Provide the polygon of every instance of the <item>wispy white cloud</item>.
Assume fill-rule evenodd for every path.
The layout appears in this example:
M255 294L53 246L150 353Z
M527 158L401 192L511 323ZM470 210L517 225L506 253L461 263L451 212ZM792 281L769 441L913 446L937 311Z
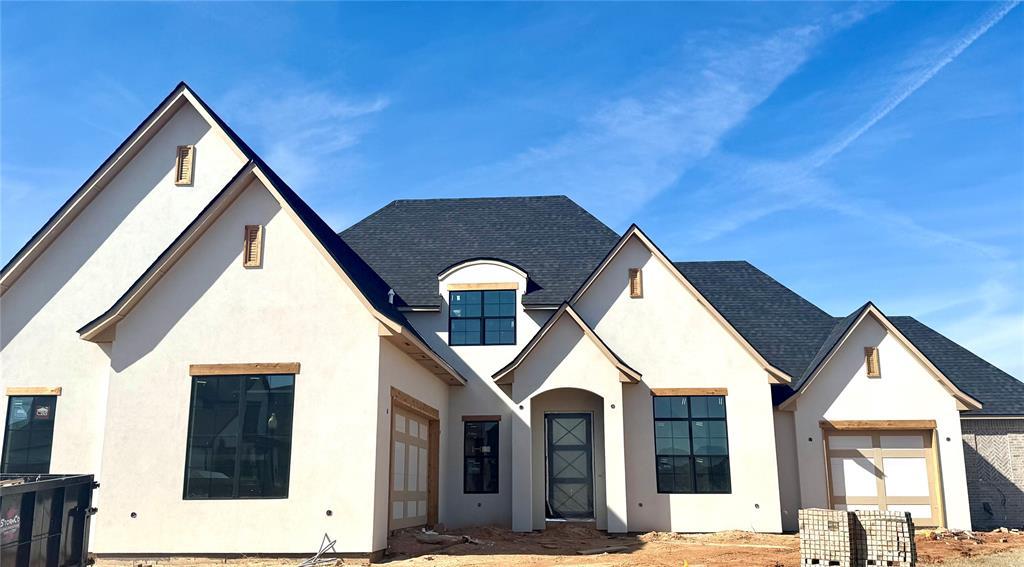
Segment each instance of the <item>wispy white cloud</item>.
M253 135L253 144L270 165L291 185L316 191L318 184L327 179L338 180L344 177L346 171L358 166L360 157L353 151L370 126L368 118L388 108L389 98L378 96L369 98L347 97L316 87L292 85L286 88L271 88L248 86L229 92L224 98L223 107L239 109L233 121Z
M528 190L568 194L610 222L618 224L678 180L693 165L712 153L726 134L737 125L807 60L814 47L829 35L864 18L879 7L858 6L816 22L784 29L766 36L742 38L733 33L723 36L708 34L687 43L687 54L698 62L658 72L656 77L637 79L639 84L661 83L655 89L646 89L602 102L579 119L576 127L551 143L527 149L513 158L455 173L429 183L428 191L442 190L448 194L517 193Z
M696 241L712 240L770 215L799 207L813 207L868 221L930 246L952 245L987 257L1001 257L1005 251L923 226L910 217L879 203L844 193L820 172L822 168L876 125L1002 19L1018 4L1018 1L999 5L989 11L919 70L906 78L868 114L845 129L843 133L800 158L783 161L765 160L723 155L714 157L728 166L720 169L728 173L719 176L709 185L697 191L702 194L725 195L732 194L728 208L693 227L691 237Z
M857 140L903 102L939 73L944 67L950 63L1001 20L1014 8L1019 4L1020 0L1012 1L996 5L973 26L957 39L929 65L919 72L908 77L905 83L888 97L861 123L856 125L852 130L820 148L810 160L811 166L815 168L822 166Z

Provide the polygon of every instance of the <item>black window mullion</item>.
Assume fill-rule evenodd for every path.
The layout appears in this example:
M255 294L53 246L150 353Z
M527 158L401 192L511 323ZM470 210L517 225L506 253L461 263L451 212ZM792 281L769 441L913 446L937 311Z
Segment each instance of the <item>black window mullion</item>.
M241 377L242 381L238 391L238 410L236 418L238 421L238 429L236 443L236 452L234 465L233 488L233 497L237 499L240 493L240 469L241 455L244 433L245 392L250 376Z

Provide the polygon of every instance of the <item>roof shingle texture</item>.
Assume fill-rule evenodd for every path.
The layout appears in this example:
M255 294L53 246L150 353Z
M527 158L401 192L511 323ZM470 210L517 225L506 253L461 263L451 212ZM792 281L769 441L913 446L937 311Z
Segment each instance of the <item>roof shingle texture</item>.
M1024 383L1011 376L938 332L909 316L898 316L888 318L936 367L962 390L981 402L984 406L981 410L966 412L962 415L973 416L1024 415Z
M441 298L438 293L438 273L457 263L477 258L492 258L514 264L527 272L530 280L522 302L526 305L557 305L569 298L618 240L618 235L587 211L565 196L407 200L394 201L341 233L341 237L396 291L396 305L419 307L441 307Z
M746 261L713 261L709 262L674 262L676 267L719 312L770 364L794 377L799 376L812 360L819 347L835 325L833 317Z

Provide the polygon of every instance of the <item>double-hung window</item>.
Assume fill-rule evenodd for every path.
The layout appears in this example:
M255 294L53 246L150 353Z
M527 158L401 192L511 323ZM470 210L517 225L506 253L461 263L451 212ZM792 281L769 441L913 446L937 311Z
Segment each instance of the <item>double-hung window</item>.
M53 440L55 414L57 396L10 396L7 410L6 433L4 438L1 473L49 473Z
M184 499L286 498L288 494L294 397L294 375L224 375L193 376L184 493Z
M464 493L498 493L498 469L499 461L498 457L499 421L487 420L489 421L464 421Z
M450 313L449 322L449 344L454 346L463 345L511 345L516 343L515 328L516 290L484 290L482 291L451 291L449 298Z
M731 489L725 396L655 396L654 401L654 412L657 488L659 493L730 493Z

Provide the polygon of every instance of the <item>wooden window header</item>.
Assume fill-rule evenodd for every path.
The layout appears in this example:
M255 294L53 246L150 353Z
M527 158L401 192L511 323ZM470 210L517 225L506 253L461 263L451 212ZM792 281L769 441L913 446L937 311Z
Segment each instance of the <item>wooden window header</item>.
M515 282L501 282L497 283L461 283L449 284L446 288L450 291L490 290L516 290L519 288L519 284Z
M639 268L629 268L629 289L631 298L643 298L643 287L642 270Z
M183 145L177 147L176 163L175 168L175 185L193 185L194 171L195 149L194 145Z
M8 387L6 390L6 396L60 396L62 392L62 387Z
M870 378L877 378L881 376L880 371L880 363L878 347L865 347L864 349L867 372L867 376Z
M931 430L936 429L936 420L830 420L823 420L818 423L822 429L829 430L843 430L852 431L875 430Z
M723 387L718 388L651 388L651 395L656 397L665 396L728 396L728 389Z
M193 376L228 375L271 374L300 374L300 363L296 362L289 363L240 363L218 364L193 364L189 366L189 373Z
M501 415L462 415L462 422L499 421L501 421Z
M263 229L262 225L246 225L244 234L243 263L244 267L260 267L261 263L263 234Z

